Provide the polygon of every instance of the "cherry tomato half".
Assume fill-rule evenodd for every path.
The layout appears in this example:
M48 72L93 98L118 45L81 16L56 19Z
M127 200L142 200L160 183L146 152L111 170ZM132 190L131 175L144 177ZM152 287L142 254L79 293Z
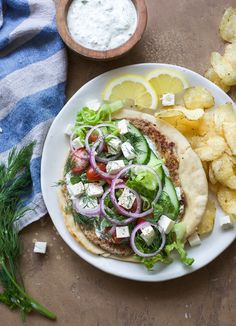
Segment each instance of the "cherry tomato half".
M85 148L81 148L77 150L71 156L74 163L74 167L72 168L72 172L76 174L78 174L85 170L88 165L89 161L89 156Z
M102 177L91 167L89 167L86 173L86 175L89 181L98 181L102 180ZM106 166L102 163L97 163L98 168L102 171L105 172L106 172Z

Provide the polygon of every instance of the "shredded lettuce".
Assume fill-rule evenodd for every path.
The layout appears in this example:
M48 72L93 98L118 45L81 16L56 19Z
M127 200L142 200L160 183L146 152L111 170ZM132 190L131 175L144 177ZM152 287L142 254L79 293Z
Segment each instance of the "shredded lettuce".
M137 172L137 173L133 171L130 178L127 182L127 186L139 192L140 195L144 196L148 199L149 199L153 200L157 189L158 187L158 183L156 179L153 175L153 173L147 170L141 170Z
M173 257L172 259L171 254L175 249L178 253L180 258L180 260L183 264L187 266L191 266L193 264L194 260L195 259L187 257L187 252L184 247L183 239L185 232L185 227L184 223L181 222L176 224L170 234L167 235L167 239L166 244L162 252L157 255L153 257L146 258L137 256L137 259L146 266L148 270L151 270L157 262L160 262L165 264L169 264L173 261Z
M92 125L96 125L105 121L111 121L111 114L123 108L123 101L119 100L114 102L102 104L98 111L95 111L87 107L84 107L78 112L76 120L76 126L79 126L85 124Z

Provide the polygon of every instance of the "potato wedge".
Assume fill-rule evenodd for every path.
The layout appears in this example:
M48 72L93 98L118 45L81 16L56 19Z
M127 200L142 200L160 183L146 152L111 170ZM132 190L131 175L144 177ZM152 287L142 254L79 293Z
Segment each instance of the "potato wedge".
M220 205L225 212L226 213L234 217L236 216L236 191L234 190L232 190L224 186L220 186L218 191L217 193L217 197Z
M207 204L205 212L202 218L201 222L198 227L198 234L201 235L209 233L213 230L215 218L216 209L214 201L213 201L209 199Z
M229 7L225 12L221 20L219 28L221 37L226 41L231 42L232 42L236 41L236 9Z
M201 86L197 86L195 87L191 87L185 90L183 100L184 98L184 103L187 108L192 110L193 109L201 108L203 109L212 108L210 107L214 106L214 99L210 92L208 90Z
M231 87L225 84L219 76L214 70L211 66L206 72L205 75L205 77L211 81L218 86L227 93L231 88Z
M229 62L222 56L217 52L213 52L211 56L211 64L213 68L215 71L226 85L231 86L236 85L236 69L232 66L230 62Z

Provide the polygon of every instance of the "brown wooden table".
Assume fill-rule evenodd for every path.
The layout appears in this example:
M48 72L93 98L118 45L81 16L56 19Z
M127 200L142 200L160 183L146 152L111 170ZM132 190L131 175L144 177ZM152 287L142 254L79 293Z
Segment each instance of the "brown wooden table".
M58 319L55 326L157 326L161 325L182 326L188 325L205 326L231 326L236 325L236 243L232 244L224 253L213 262L204 268L186 277L162 283L151 284L141 283L120 279L101 272L88 264L70 250L57 233L49 217L33 224L23 231L24 252L23 253L22 268L27 290L48 307L57 313ZM181 65L203 74L209 64L210 52L222 50L224 45L218 34L219 21L226 7L235 5L235 0L147 0L149 18L146 32L141 42L126 57L114 62L101 63L87 61L69 51L69 65L67 95L69 99L84 83L92 78L115 67L142 62L161 62ZM0 325L7 326L22 325L18 314L0 305ZM33 253L33 243L35 239L48 242L49 247L46 256L40 256ZM27 319L26 325L33 326L43 326L52 325L52 322L32 313ZM236 90L230 94L236 99Z

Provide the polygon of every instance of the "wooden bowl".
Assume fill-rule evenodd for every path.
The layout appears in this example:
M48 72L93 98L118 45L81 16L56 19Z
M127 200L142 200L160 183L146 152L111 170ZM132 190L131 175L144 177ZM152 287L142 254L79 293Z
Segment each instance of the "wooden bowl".
M72 39L67 26L67 16L68 10L72 0L60 0L57 9L57 27L60 35L67 46L74 51L79 54L89 59L96 60L110 60L118 58L126 53L133 48L136 44L141 38L145 30L147 22L147 9L144 0L132 0L135 6L137 13L138 18L136 30L135 31L128 41L116 48L109 50L102 51L89 49L81 45Z

